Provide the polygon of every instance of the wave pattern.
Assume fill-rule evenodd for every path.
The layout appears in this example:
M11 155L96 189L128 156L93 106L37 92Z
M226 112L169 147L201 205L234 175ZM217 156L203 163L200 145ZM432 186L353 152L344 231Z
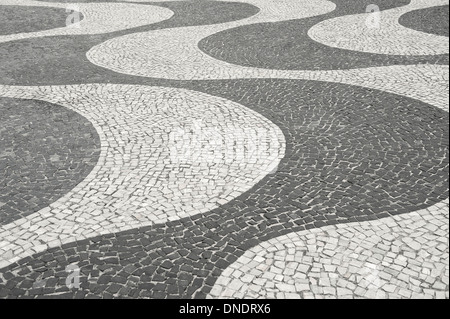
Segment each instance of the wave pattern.
M101 142L98 163L84 180L46 208L27 216L21 216L0 228L0 297L112 298L204 298L208 297L339 298L355 297L374 298L448 297L448 206L448 52L443 37L403 28L401 20L420 9L445 5L447 1L379 1L381 28L369 31L366 22L375 15L365 13L370 1L242 0L235 2L164 2L140 0L133 3L78 3L84 18L80 28L66 28L4 36L0 36L0 51L22 48L22 56L3 54L1 99L28 99L34 103L41 101L76 112L91 122ZM69 1L53 2L0 0L0 5L36 6L66 8ZM66 266L79 265L81 286L76 290L65 285ZM36 54L36 40L46 54ZM25 75L23 65L30 65Z

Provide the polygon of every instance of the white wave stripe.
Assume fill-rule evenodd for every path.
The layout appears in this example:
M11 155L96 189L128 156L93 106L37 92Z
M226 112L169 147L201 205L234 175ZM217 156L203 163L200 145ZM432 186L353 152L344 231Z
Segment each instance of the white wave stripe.
M250 18L235 22L216 25L167 29L127 35L109 40L94 47L87 54L88 60L97 65L119 73L147 77L181 80L205 80L251 78L271 78L317 80L347 84L385 91L417 99L444 109L448 110L448 91L449 67L445 65L415 65L378 67L346 70L308 71L274 70L239 66L216 59L199 50L198 43L204 38L213 34L236 26L278 19L282 20L293 18L293 11L297 18L319 15L334 10L335 6L326 1L313 2L305 0L285 0L285 6L274 6L274 2L266 0L257 3L261 9L260 13ZM295 7L288 7L289 2Z
M226 23L204 26L198 26L156 30L149 32L136 33L114 38L91 48L87 53L88 59L95 64L120 73L139 76L183 80L277 77L283 78L288 73L270 70L243 67L217 60L202 52L198 47L198 43L204 38L218 32L243 25L258 23L304 18L323 14L333 11L336 7L334 3L324 0L285 0L281 1L265 0L248 2L256 5L261 9L259 13L247 19Z
M266 241L248 250L222 273L207 298L265 298L291 299L310 298L367 298L371 299L402 298L410 299L423 298L449 299L449 253L448 230L449 206L446 200L427 209L378 220L335 225L293 233Z
M169 9L156 6L147 5L116 3L51 3L29 0L0 0L0 5L28 6L39 7L51 7L64 9L71 13L75 10L83 14L83 18L79 22L73 21L69 21L69 25L64 27L47 30L6 35L0 35L0 43L18 40L41 37L69 35L89 35L106 33L118 31L156 23L166 20L172 17L174 13Z
M445 111L449 111L449 65L407 65L409 66L397 65L399 66L378 67L359 69L317 72L311 72L307 79L347 84L392 93L415 99L439 108Z
M236 26L256 23L273 22L284 21L304 18L327 13L336 9L336 5L332 1L324 0L233 0L234 3L242 3L252 5L260 9L258 13L248 18L233 22L222 24L229 26ZM159 0L124 0L128 2L139 2L143 3L162 2ZM211 1L223 2L223 0L213 0ZM168 0L171 1L180 1L178 0Z
M0 96L42 100L64 106L79 113L93 123L101 139L101 153L98 163L86 179L67 194L44 209L6 225L0 227L0 268L32 254L73 241L179 219L207 212L235 198L251 188L268 174L274 171L285 154L286 143L282 131L274 124L254 111L231 101L206 94L182 89L125 85L88 84L68 86L24 87L0 86Z
M448 5L449 0L412 0L410 4L405 6L379 12L380 13L368 13L344 16L324 21L314 26L308 31L308 35L314 40L325 45L336 48L369 53L396 55L426 55L449 54L448 37L430 34L406 28L399 24L399 18L404 14L411 11L435 6ZM371 19L376 19L380 21L371 21Z

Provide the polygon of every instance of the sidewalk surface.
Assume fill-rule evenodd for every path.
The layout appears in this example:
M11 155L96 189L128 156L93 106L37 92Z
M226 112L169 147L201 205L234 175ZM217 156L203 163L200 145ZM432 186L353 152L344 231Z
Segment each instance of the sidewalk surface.
M280 299L377 298L384 299L449 298L449 45L448 0L236 0L230 2L210 0L171 1L143 0L0 0L0 298L273 298Z

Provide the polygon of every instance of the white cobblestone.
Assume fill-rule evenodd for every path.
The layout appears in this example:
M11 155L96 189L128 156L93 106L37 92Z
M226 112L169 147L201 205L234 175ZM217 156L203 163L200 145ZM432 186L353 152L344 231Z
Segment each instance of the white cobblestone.
M410 244L415 242L414 238L427 238L426 234L430 233L424 222L415 228L404 228L400 226L412 216L403 213L396 218L388 217L381 220L384 224L388 224L397 230L384 238L399 239L385 244L379 243L364 249L380 251L381 255L389 256L390 260L374 258L372 262L365 262L360 260L361 254L353 253L348 241L343 249L344 253L336 267L314 267L315 263L311 264L311 259L306 262L300 259L288 263L290 267L297 262L297 271L306 273L306 278L301 281L293 275L290 279L293 285L286 285L278 281L277 275L279 268L272 268L261 276L269 280L262 283L257 295L262 299L267 293L267 284L272 281L280 291L287 293L295 293L300 295L304 298L321 298L322 294L342 298L356 296L373 299L396 298L444 298L449 289L448 276L449 265L444 263L449 257L448 243L444 251L435 253L428 251L438 261L434 262L429 258L416 266L417 260L412 257L423 254L423 245L414 246L415 250L413 255L401 253L402 249L394 250L395 245L404 245L405 242ZM334 246L340 235L337 230L342 227L332 226L326 226L313 232L308 230L295 233L296 237L290 236L281 236L264 243L264 248L277 247L276 256L286 256L286 252L294 245L296 252L307 247L306 242L312 240L311 233L327 245L332 242ZM432 207L436 214L431 215L430 210L425 210L418 218L428 221L432 215L434 220L445 222L449 219L448 199L440 204ZM344 224L348 233L357 233L360 226L367 227L371 222ZM330 256L321 251L318 256L318 265L330 263ZM419 280L419 273L415 270L431 269L436 270L424 279ZM357 247L361 247L365 240L364 236L352 236L351 241ZM216 281L215 287L224 287L229 278L223 275ZM265 259L266 251L256 247L247 254L254 254L257 249L259 258ZM228 269L240 269L245 259L241 257ZM434 240L427 240L423 243L433 248L441 242ZM218 298L226 297L222 294L215 294L211 292L210 297ZM311 254L316 254L315 251L306 250L305 258ZM282 267L281 261L277 261L278 266ZM331 280L327 278L334 277L338 280ZM284 275L283 280L290 280ZM389 269L396 268L394 273ZM259 278L253 278L254 283ZM213 291L221 291L217 288Z

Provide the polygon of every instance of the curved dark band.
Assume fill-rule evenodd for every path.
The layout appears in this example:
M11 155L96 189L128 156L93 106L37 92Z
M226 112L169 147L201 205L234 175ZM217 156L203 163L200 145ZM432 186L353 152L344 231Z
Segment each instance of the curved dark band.
M153 30L198 25L204 25L227 22L242 19L256 14L259 9L251 5L243 3L236 3L203 1L187 2L181 1L179 2L147 3L171 9L175 14L171 19L155 24L106 34L73 36L43 37L10 42L0 43L0 84L9 85L48 85L94 83L127 83L146 84L150 81L145 78L125 76L92 64L86 57L86 52L96 45L113 38L132 33Z
M152 227L147 227L71 243L24 259L0 271L5 282L0 282L0 297L42 296L59 298L70 297L155 297L205 297L221 272L249 248L261 242L290 232L332 224L381 218L393 214L402 214L432 205L448 197L448 113L416 100L374 90L324 82L276 80L174 81L126 76L90 64L84 54L93 46L114 37L134 32L179 26L217 23L256 13L255 8L241 4L224 4L217 2L172 2L163 5L177 12L172 19L155 25L104 35L43 38L0 44L0 61L1 83L12 85L47 85L105 82L180 87L220 96L242 104L260 113L282 129L288 142L286 156L275 173L266 177L251 190L225 205L208 213ZM81 289L71 290L65 286L66 275L65 266L76 262L81 269ZM362 57L355 60L352 52L343 50L343 61L364 67L370 66L370 60ZM320 56L308 57L315 68L327 68L337 62L320 62ZM395 57L383 56L382 65L395 64ZM313 49L309 54L320 54L327 57L332 53ZM396 6L386 0L384 8ZM40 43L43 49L36 51L36 43Z
M0 36L5 35L32 32L41 31L55 28L66 27L66 20L72 11L68 13L65 9L55 8L32 7L20 6L4 6L0 5ZM82 14L78 12L78 17L80 21L84 18Z
M222 271L251 247L261 242L287 233L331 224L370 220L414 211L434 204L448 197L448 113L418 101L383 92L338 84L306 81L262 80L232 80L183 83L183 87L224 97L250 107L272 121L282 129L287 139L287 152L276 173L268 176L248 192L227 204L208 213L153 227L147 227L85 240L41 253L25 259L3 271L9 282L3 286L3 294L9 296L13 293L9 286L16 285L15 294L36 296L63 293L60 297L111 297L117 294L122 297L183 298L204 298ZM82 274L80 290L69 290L64 283L66 276L65 267L72 262L78 263ZM42 281L47 279L45 288L31 289L30 284L42 274ZM433 122L433 131L428 127Z
M399 23L404 26L415 30L432 34L443 36L449 36L449 5L434 7L412 11L407 13L403 15L399 18Z
M448 64L448 54L428 56L397 56L359 52L330 47L312 40L308 35L309 29L320 22L340 16L363 13L373 1L369 0L348 1L344 0L332 0L337 6L336 10L327 14L304 19L272 23L263 23L238 27L220 32L203 39L198 45L201 50L214 58L238 65L252 67L289 70L329 70L363 68L396 65L425 64ZM410 0L393 1L389 0L385 0L376 2L382 11L409 4Z
M61 106L41 101L4 98L0 97L0 222L0 226L10 223L46 207L67 193L87 176L98 161L100 150L100 139L95 129L89 121L80 115Z

